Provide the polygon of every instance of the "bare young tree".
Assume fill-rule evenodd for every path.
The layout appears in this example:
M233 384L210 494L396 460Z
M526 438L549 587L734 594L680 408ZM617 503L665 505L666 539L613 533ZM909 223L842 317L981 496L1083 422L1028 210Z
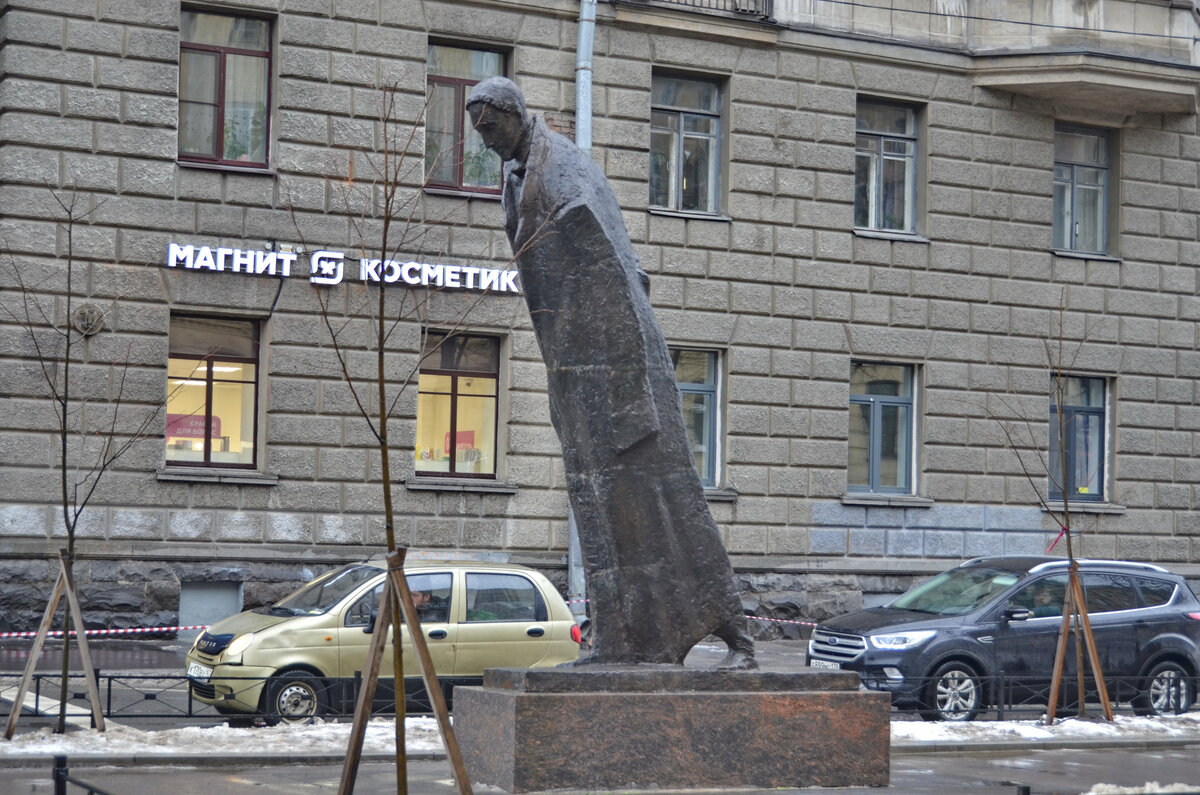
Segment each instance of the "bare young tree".
M60 509L66 545L61 552L60 579L35 643L24 687L46 635L60 594L67 594L62 617L63 650L57 733L65 732L66 709L72 623L79 632L78 640L89 688L95 688L76 598L73 569L78 531L84 513L97 494L102 479L124 455L149 436L157 434L156 421L165 399L131 404L128 400L132 342L114 354L99 342L117 302L111 302L108 310L79 296L74 236L77 229L100 205L86 206L85 198L76 191L48 188L65 251L45 281L33 282L25 275L23 267L11 253L6 264L14 298L0 303L4 319L24 332L28 365L42 385L41 396L48 402L54 418ZM88 378L88 373L102 373L101 378ZM93 713L98 712L98 701L93 700ZM13 719L6 736L11 738ZM102 717L96 723L103 729ZM20 707L15 704L13 718Z
M988 408L988 414L1000 427L1005 443L1036 501L1060 530L1049 550L1062 541L1068 562L1068 582L1049 693L1046 724L1053 723L1063 677L1067 639L1073 635L1075 642L1079 716L1086 715L1085 647L1105 717L1110 722L1113 716L1078 571L1074 541L1079 530L1077 518L1072 509L1072 490L1075 480L1070 469L1069 443L1078 420L1067 412L1078 363L1088 341L1085 329L1077 339L1068 339L1066 301L1066 291L1064 287L1050 333L1040 341L1044 357L1042 364L1049 372L1049 387L1046 393L1025 404L1008 394L996 396L1000 407ZM1046 396L1049 400L1050 417L1047 423L1046 418Z
M407 546L396 535L393 453L399 446L393 429L404 397L416 385L423 359L440 352L447 339L473 328L473 318L485 300L493 300L488 292L469 293L433 287L415 288L378 278L359 284L315 288L319 311L340 374L378 452L384 528L390 573L379 618L390 616L393 638L392 672L395 684L397 792L407 792L404 728L405 702L401 639L401 617L412 628L419 621L402 569ZM466 223L467 200L460 200L438 215L425 200L430 170L422 145L423 110L415 122L401 121L400 104L408 97L392 86L379 91L378 143L373 152L353 152L338 191L344 211L352 220L361 266L379 274L415 258L444 255L443 234ZM421 632L410 633L461 793L471 791L449 717ZM363 732L379 667L368 660L340 790L347 794L353 789ZM309 250L301 221L294 223L303 249ZM388 631L382 619L375 628L377 640ZM450 148L436 157L462 156ZM370 334L361 333L364 318L369 324ZM517 309L504 320L511 327ZM373 366L364 366L366 356L373 356ZM431 323L440 331L431 335Z

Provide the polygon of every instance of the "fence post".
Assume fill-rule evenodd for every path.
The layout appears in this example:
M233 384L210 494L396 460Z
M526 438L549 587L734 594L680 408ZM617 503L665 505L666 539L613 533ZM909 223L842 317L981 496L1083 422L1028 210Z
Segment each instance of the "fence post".
M52 776L54 785L54 795L66 795L67 779L68 774L67 763L67 756L63 755L54 755L54 764Z
M997 685L997 719L1003 721L1005 718L1005 708L1007 699L1005 673L1003 669L998 671L996 679Z

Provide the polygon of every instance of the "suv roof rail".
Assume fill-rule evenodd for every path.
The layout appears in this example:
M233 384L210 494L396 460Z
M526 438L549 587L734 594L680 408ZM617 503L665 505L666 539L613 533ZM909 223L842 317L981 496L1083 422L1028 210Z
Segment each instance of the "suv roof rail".
M1077 559L1078 563L1084 565L1111 566L1109 567L1125 568L1133 570L1152 571L1160 573L1171 573L1166 569L1152 563L1095 559ZM1053 568L1065 567L1070 564L1068 559L1061 559L1038 564L1029 570L1030 574Z

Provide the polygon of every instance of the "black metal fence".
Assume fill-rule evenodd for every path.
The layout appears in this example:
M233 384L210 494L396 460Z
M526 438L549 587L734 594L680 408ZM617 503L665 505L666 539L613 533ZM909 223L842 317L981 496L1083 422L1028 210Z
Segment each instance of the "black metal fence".
M969 686L960 681L956 687L941 689L940 696L952 706L968 705L978 708L979 718L999 720L1039 718L1047 711L1051 687L1047 676L1013 675L1000 672L992 676L974 677ZM1106 677L1104 683L1110 704L1114 710L1139 714L1152 714L1152 700L1147 691L1148 683L1144 677ZM939 681L934 678L907 680L904 684L905 696L901 707L933 716L939 694ZM1163 713L1187 712L1195 706L1196 681L1188 678L1177 678L1170 687L1157 694L1158 706ZM1075 674L1064 675L1060 684L1055 716L1066 717L1079 713L1079 679ZM1083 680L1084 708L1091 715L1101 714L1101 702L1094 678L1086 674ZM873 690L892 690L885 679L865 681L865 686Z
M112 795L106 791L86 782L70 776L67 764L67 755L55 755L54 760L54 766L52 772L52 776L54 787L54 795L68 795L68 783L86 791L87 795Z
M773 14L773 0L648 0L639 0L635 4L658 4L680 6L704 12L721 12L756 18L769 19ZM625 0L626 3L634 0Z
M142 674L112 675L96 672L104 717L119 721L172 718L225 720L229 717L196 697L197 690L211 694L213 689L186 677ZM1000 675L976 678L981 718L1002 719L1034 719L1046 712L1049 690L1045 677ZM357 677L313 679L321 715L331 718L352 718L362 680ZM1139 677L1106 677L1106 686L1114 709L1147 713L1146 681ZM25 708L40 716L58 716L61 674L35 674ZM68 678L68 705L74 714L91 711L81 673ZM1060 687L1058 714L1064 716L1077 712L1078 681L1073 675L1065 677ZM1168 696L1185 711L1194 708L1196 681L1180 678ZM222 696L231 699L258 691L271 680L247 678L221 681L234 684L233 691ZM423 691L410 688L406 693L408 714L427 714L433 711ZM394 696L383 679L373 707L373 714L391 714ZM909 691L920 695L927 712L934 689L929 681L908 681ZM1094 682L1085 676L1085 705L1099 709ZM0 692L15 692L20 675L0 675ZM234 717L243 721L272 720L277 716L247 712ZM869 682L870 689L882 689L878 683ZM447 686L447 696L452 698L452 690Z
M248 694L260 692L272 679L248 677L221 680L232 685L232 692L216 693L212 687L181 675L135 674L112 675L97 671L96 676L102 712L105 718L119 721L140 719L201 718L224 720L230 718L210 703L197 698L197 692L230 700L249 700ZM328 717L352 717L362 682L361 675L348 678L327 678L314 680L321 714ZM61 691L61 673L38 673L33 676L24 707L28 716L58 716ZM83 674L68 675L67 703L71 713L77 715L91 710ZM414 689L410 682L406 697L408 714L432 714L432 707L423 689ZM372 714L386 714L393 712L394 694L381 679ZM0 694L15 693L20 680L20 674L0 674ZM251 721L273 717L262 713L243 713L233 717Z

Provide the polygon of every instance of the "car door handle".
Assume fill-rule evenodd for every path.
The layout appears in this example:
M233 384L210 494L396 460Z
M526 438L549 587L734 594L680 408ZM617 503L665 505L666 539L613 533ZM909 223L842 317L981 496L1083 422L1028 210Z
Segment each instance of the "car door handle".
M431 630L428 634L428 637L432 639L445 639L447 636L447 632L442 629Z
M528 629L526 635L533 637L539 637L544 636L545 632L544 628L538 627L533 627Z

